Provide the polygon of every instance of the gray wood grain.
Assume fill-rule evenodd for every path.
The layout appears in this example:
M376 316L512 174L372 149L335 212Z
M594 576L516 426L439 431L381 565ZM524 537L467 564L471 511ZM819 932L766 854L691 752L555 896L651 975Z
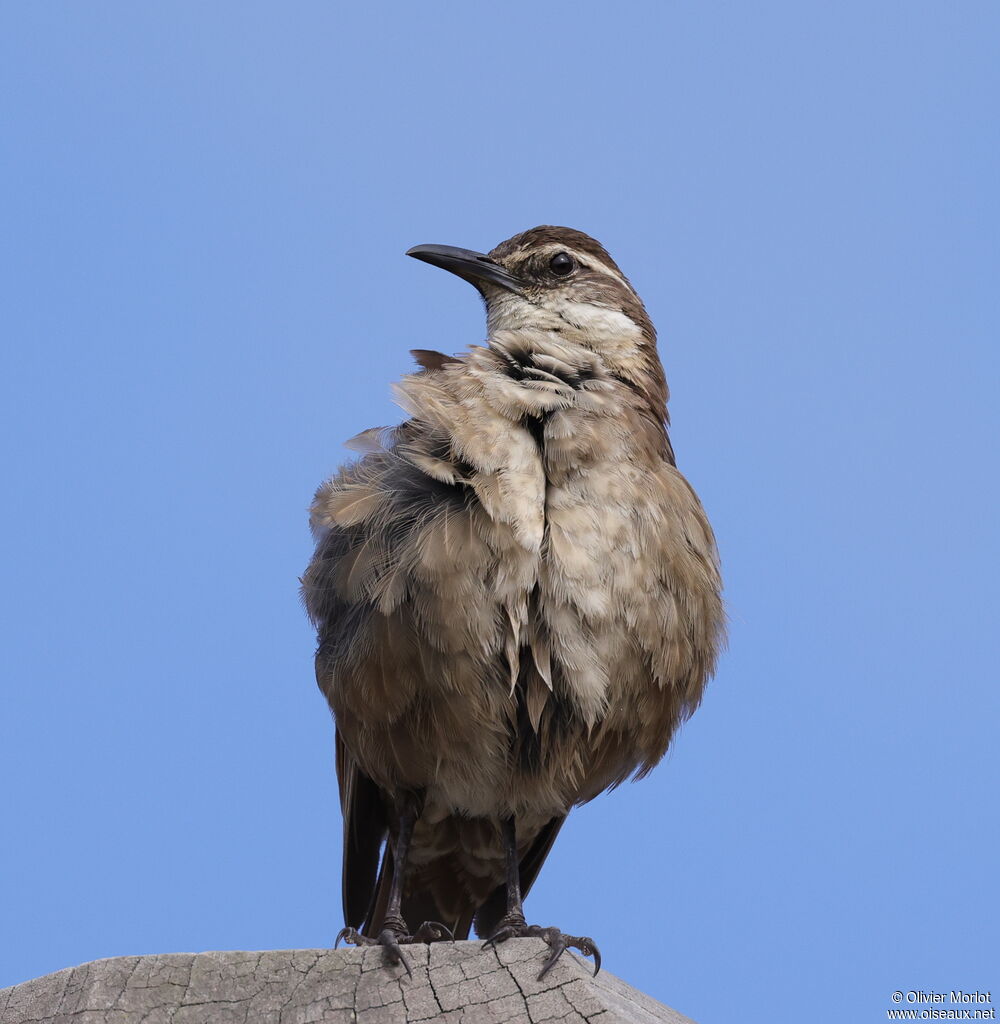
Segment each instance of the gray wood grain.
M99 960L0 990L0 1024L264 1024L306 1024L312 1022L383 1024L450 1022L469 1024L591 1024L694 1024L688 1019L605 972L592 979L589 966L567 953L540 983L536 978L546 950L540 939L509 940L497 950L484 950L479 942L442 943L408 949L413 969L412 979L400 968L385 967L380 949L303 950L150 955Z

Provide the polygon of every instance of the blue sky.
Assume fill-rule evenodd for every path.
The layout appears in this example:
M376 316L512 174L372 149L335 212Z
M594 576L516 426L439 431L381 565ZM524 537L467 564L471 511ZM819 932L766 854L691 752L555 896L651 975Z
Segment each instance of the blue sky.
M731 646L704 704L653 776L574 812L528 904L529 918L597 937L608 969L704 1023L882 1021L893 989L1000 989L997 879L997 211L998 7L992 3L721 3L133 4L10 3L0 11L3 352L3 691L0 724L0 986L102 956L173 951L325 946L339 930L339 829L330 719L312 678L312 638L297 598L297 578L311 553L305 513L315 486L348 455L340 443L365 427L398 421L388 385L409 367L409 348L460 349L483 338L483 315L471 288L402 256L416 242L484 248L537 223L569 224L602 239L634 282L660 331L679 463L700 493L719 534L731 621Z

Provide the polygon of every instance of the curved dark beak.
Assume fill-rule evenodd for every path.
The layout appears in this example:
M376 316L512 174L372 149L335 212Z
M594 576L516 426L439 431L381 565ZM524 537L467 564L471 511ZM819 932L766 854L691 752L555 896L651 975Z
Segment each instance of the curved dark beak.
M519 281L504 268L482 253L446 245L431 245L417 245L407 250L406 255L449 271L477 286L481 283L489 283L520 294L522 290Z

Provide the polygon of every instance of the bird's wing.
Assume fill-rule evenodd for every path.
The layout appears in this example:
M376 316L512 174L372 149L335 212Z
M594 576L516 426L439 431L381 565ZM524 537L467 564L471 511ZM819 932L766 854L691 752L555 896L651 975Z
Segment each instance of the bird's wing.
M566 815L552 819L541 831L535 841L520 862L520 878L522 897L526 897L551 849L560 830L566 819Z
M413 706L425 666L413 649L412 608L403 601L414 560L435 540L453 557L455 544L477 542L472 525L462 514L467 498L440 478L455 473L434 436L419 432L410 420L394 430L368 432L355 447L368 453L358 462L348 465L322 489L312 519L318 547L303 580L303 596L318 631L317 682L337 713L337 768L344 825L343 870L343 904L346 925L374 934L380 929L394 872L392 852L385 840L391 824L393 773L387 758L397 750L359 751L385 761L385 778L367 773L352 752L350 730L373 701L384 716L387 702L395 700L394 717L401 722L400 737L408 735L407 709ZM457 906L449 919L470 922L479 901L471 905L455 887L453 874L448 876L445 894ZM434 893L421 906L425 920L447 920ZM410 755L425 756L414 747Z
M346 747L338 731L336 738L336 764L343 820L343 852L342 893L344 916L346 925L360 929L370 914L375 898L381 847L387 832L386 807L378 787L360 769Z

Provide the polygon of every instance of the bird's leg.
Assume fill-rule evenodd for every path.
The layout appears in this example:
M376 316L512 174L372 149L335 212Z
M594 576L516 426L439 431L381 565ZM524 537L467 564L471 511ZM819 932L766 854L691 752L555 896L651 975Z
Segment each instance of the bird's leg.
M526 928L520 885L520 868L517 847L515 818L512 816L501 820L501 835L505 856L507 911L491 941L500 941L495 937L506 928Z
M507 910L494 932L486 941L485 946L492 946L514 937L539 937L543 939L551 951L538 976L540 981L568 947L576 949L586 956L593 956L595 964L594 975L599 972L601 964L601 954L592 938L567 935L558 928L528 925L524 916L520 883L520 865L517 847L515 821L512 816L501 821L501 835L505 854Z
M417 816L413 800L407 800L400 810L397 836L393 848L393 860L394 868L386 912L377 941L384 947L386 957L392 965L402 963L408 973L412 978L412 971L409 963L399 947L399 940L409 936L409 930L401 913L402 895L412 833Z
M398 813L398 827L393 847L393 874L384 918L377 939L362 935L353 928L344 927L337 937L335 946L342 940L355 945L381 945L390 964L397 965L401 963L412 978L412 971L408 960L400 948L401 943L430 942L446 938L453 939L453 934L446 926L437 922L425 922L411 935L401 912L403 891L408 858L413 829L420 812L420 803L412 798L406 798L400 805Z

